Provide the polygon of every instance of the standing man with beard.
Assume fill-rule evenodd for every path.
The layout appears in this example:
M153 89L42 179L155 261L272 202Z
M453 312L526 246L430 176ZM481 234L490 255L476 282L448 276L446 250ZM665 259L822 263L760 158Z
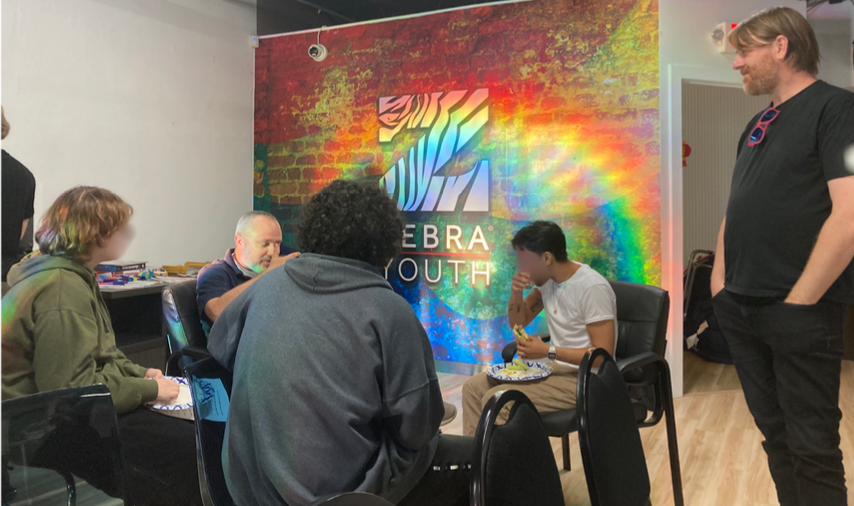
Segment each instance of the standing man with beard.
M282 231L279 222L272 214L261 211L252 211L245 214L239 219L235 233L235 247L227 251L224 258L204 267L199 273L197 280L197 301L201 322L206 334L208 334L214 322L227 305L263 274L279 266L284 265L286 261L299 256L299 254L281 246L282 240ZM285 256L279 255L286 252L290 252Z
M726 216L720 230L712 282L715 310L731 350L749 408L765 440L763 444L781 505L847 505L847 498L839 432L841 412L838 406L846 304L854 303L854 177L846 168L843 155L854 143L854 94L816 79L820 57L817 41L809 24L797 11L787 8L774 8L760 12L739 25L729 37L738 54L733 67L743 75L745 91L751 95L770 95L771 105L752 119L741 137Z

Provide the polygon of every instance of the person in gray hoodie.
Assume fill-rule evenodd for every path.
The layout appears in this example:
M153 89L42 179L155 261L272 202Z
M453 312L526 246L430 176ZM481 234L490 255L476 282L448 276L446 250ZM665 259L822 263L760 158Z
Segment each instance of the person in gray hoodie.
M444 408L427 333L407 302L392 291L381 270L401 251L403 224L395 203L377 186L336 180L301 208L298 236L302 255L265 275L239 296L219 315L210 334L208 347L213 357L235 374L223 450L223 466L229 491L237 505L306 505L328 495L353 491L379 494L397 505L468 505L469 472L474 446L473 438L438 435Z

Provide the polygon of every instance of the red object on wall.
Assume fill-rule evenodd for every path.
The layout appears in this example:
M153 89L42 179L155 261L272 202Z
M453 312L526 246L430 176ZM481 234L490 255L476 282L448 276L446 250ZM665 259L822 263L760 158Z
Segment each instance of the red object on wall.
M684 141L682 141L682 147L683 167L687 167L687 159L690 155L692 151L690 146Z

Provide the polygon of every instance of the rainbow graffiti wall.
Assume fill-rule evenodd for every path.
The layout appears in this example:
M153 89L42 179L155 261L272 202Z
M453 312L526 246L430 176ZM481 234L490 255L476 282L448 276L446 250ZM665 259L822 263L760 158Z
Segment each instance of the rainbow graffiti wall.
M322 31L319 41L329 49L328 59L317 63L307 56L307 46L317 42L318 32L264 38L256 52L254 207L272 212L283 224L286 243L296 248L295 227L300 205L336 178L365 180L383 186L398 203L407 224L403 253L385 273L395 290L408 300L426 328L437 359L484 364L500 361L500 349L512 338L505 313L516 263L509 238L526 222L537 219L556 220L566 232L570 257L588 264L608 278L660 285L659 98L658 14L655 0L617 0L610 2L541 0L478 7ZM547 330L543 317L529 325L530 332Z

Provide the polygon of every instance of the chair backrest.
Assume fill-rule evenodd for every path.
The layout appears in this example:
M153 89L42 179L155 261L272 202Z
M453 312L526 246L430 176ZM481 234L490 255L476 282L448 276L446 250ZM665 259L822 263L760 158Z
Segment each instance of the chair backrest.
M659 356L664 357L666 345L666 333L670 307L669 295L667 291L655 286L617 281L609 281L616 296L618 337L615 358L620 360L648 352L652 352ZM641 383L644 373L639 370L628 372L627 380Z
M471 476L471 497L473 506L507 506L523 504L536 504L542 506L563 506L564 500L560 480L550 442L536 408L521 391L507 390L495 394L484 409L475 435L475 450ZM508 421L503 425L496 425L499 413L512 401Z
M324 498L315 502L310 506L394 506L390 502L381 497L367 493L346 493Z
M579 369L577 395L577 409L579 424L579 442L592 506L644 506L649 502L650 482L643 448L638 427L627 388L620 371L610 355L604 349L597 349L585 355ZM598 372L594 372L593 364L600 357L603 361L598 367Z
M205 506L233 506L234 503L227 489L222 464L222 450L225 433L228 407L232 386L232 373L223 367L211 357L193 363L185 367L184 372L189 384L192 397L195 423L198 471L203 502ZM226 399L222 398L223 389Z
M207 348L207 339L201 324L196 297L196 280L190 280L169 285L162 291L162 300L163 314L167 324L167 337L170 353L174 353L189 345L201 348Z
M116 413L109 391L105 385L98 384L82 387L74 387L40 393L8 400L2 402L2 457L5 476L6 463L24 467L51 469L65 476L72 474L85 480L93 486L114 497L122 498L127 505L123 484L123 465ZM27 479L27 473L14 474L14 479ZM20 489L25 484L13 483Z

